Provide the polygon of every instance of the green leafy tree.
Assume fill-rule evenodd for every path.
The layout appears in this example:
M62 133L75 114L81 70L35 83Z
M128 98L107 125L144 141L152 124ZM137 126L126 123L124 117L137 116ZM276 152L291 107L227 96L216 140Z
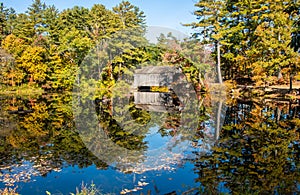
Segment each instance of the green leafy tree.
M112 78L113 74L120 75L134 65L130 64L127 68L126 62L141 63L149 59L149 56L142 47L141 50L135 49L141 46L145 46L147 42L144 36L145 32L145 17L143 12L137 7L126 1L122 2L111 10L106 9L103 5L99 4L94 5L91 9L77 6L60 12L53 6L48 6L40 0L34 0L25 13L16 14L11 10L6 9L1 3L1 9L0 20L3 21L0 28L3 41L1 46L15 58L14 68L6 63L5 74L8 79L4 83L24 84L36 82L38 86L42 86L46 89L59 90L70 90L72 85L78 68L92 48L96 45L96 56L90 64L89 68L101 78L102 67L106 67L108 75ZM106 47L110 49L110 55L104 55L103 53ZM107 41L117 39L122 41ZM117 33L121 31L125 33Z
M14 26L12 31L12 35L13 34L25 40L27 44L29 44L33 42L33 39L36 34L35 32L34 23L31 22L29 17L27 14L21 13L17 15L16 19L15 19L13 24Z
M15 10L12 8L6 8L3 3L0 3L0 44L5 37L11 33L12 29L11 23L12 21L16 16Z
M217 65L216 63L216 68L218 75L218 82L222 84L221 65L221 53L220 49L221 45L220 41L222 40L222 36L220 36L219 32L223 22L225 14L226 13L224 8L226 3L222 0L208 0L210 1L203 0L199 0L195 5L198 9L193 13L198 17L196 18L200 20L196 23L196 22L189 24L186 25L188 26L192 26L192 28L196 29L199 31L195 33L195 36L199 37L200 35L203 40L204 43L213 43L215 46L216 57Z
M74 28L80 31L85 31L88 25L89 19L89 9L83 7L75 6L75 7L64 10L59 14L58 24L59 29L63 31L67 29L72 29Z
M65 55L72 62L74 61L77 65L81 65L80 64L92 46L92 42L90 38L85 34L80 31L74 27L70 29L66 29L63 31L65 34L64 36L60 38L60 42L59 51Z
M101 77L101 72L103 68L108 65L108 54L107 56L104 48L108 47L107 42L113 35L115 33L120 29L120 23L117 19L116 15L113 11L106 9L104 5L99 4L95 4L90 10L89 17L88 28L86 28L86 31L93 44L96 47L90 53L93 60L89 63L88 70L83 70L90 73L88 74L93 77L97 80ZM94 76L97 75L97 78Z
M74 62L79 66L85 56L89 51L92 46L92 42L89 36L87 31L89 18L89 10L86 8L76 6L71 9L65 10L59 14L59 21L58 25L59 29L59 47L58 49L60 53L64 54L67 59L68 57L71 62L75 61Z
M211 58L211 53L208 48L197 39L193 38L188 38L190 39L184 39L180 44L182 49L181 51L182 55L188 59L197 67L199 75L198 74L199 82L203 88L205 85L203 79L204 76L210 74L208 73L214 72L214 62L212 56Z
M253 75L253 79L257 82L258 85L272 83L276 82L276 74L283 73L286 81L287 81L289 76L291 78L299 66L297 60L299 54L296 52L289 46L292 42L293 22L295 16L295 12L290 14L285 11L293 5L293 1L288 1L286 2L270 2L263 4L264 3L257 4L257 8L252 15L251 22L256 24L254 30L250 31L250 35L256 40L251 41L245 53L248 57L245 61L249 63ZM292 80L290 80L290 84L292 84Z
M48 69L47 70L47 80L45 85L44 86L45 89L58 90L70 91L71 90L75 80L75 74L78 68L77 64L74 62L69 61L68 58L62 57L56 49L55 46L51 46L50 50L49 51L49 56L47 62Z
M195 5L198 9L195 13L200 22L189 24L194 28L199 29L199 34L203 35L203 40L211 40L218 41L222 46L222 65L228 77L233 79L247 76L256 82L257 86L272 84L276 82L277 75L282 73L286 81L294 75L298 70L298 58L299 54L289 46L297 44L296 34L297 30L295 30L298 18L299 12L297 8L298 3L294 1L258 1L215 1L209 2L200 1Z
M24 13L17 14L17 16L13 19L11 23L12 27L12 33L17 36L24 39L29 44L33 43L34 41L37 37L37 35L41 35L44 31L44 25L45 27L44 18L44 12L46 8L46 5L39 0L35 0L32 5L28 7L28 10Z
M115 13L116 13L121 24L121 28L131 28L140 27L145 25L145 17L144 12L140 11L140 9L129 2L127 1L122 1L120 4L112 8Z
M59 24L58 26L59 20L59 13L58 9L54 6L48 6L44 11L43 15L44 15L43 21L44 25L43 24L44 36L47 37L52 44L59 44L59 36L61 36L59 32Z
M88 25L89 25L87 29L89 33L90 37L95 43L96 44L100 44L100 41L103 39L109 38L112 33L114 33L120 29L120 24L118 20L117 21L117 16L113 11L109 10L106 9L104 5L99 4L95 4L91 9L89 13L89 18Z
M36 33L38 35L42 33L43 33L45 25L46 25L44 19L44 13L46 9L46 4L41 2L41 0L34 0L34 1L31 6L29 6L27 11L26 13L28 14L30 21L33 25Z

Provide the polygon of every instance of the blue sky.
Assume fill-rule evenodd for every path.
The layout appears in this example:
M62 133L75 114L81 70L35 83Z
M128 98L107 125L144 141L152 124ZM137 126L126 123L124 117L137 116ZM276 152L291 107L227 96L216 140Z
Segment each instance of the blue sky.
M189 27L183 27L180 23L188 23L196 21L196 17L192 14L195 9L194 5L196 2L196 0L128 0L133 4L139 7L143 11L145 12L147 25L150 26L158 26L171 28L186 34L193 32ZM54 5L60 10L71 8L76 5L91 8L93 4L103 4L109 9L118 4L122 0L41 0L48 5ZM5 6L14 8L18 13L26 11L28 6L32 4L33 0L2 0Z

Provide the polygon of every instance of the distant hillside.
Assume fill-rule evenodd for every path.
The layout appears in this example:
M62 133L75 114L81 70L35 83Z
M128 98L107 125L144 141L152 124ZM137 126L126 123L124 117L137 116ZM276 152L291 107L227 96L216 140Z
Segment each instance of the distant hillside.
M171 32L173 36L180 40L184 40L183 39L188 37L189 36L177 30L165 27L155 26L150 26L147 28L146 37L150 42L151 43L157 43L157 36L158 38L160 34L164 34L166 35L170 32Z

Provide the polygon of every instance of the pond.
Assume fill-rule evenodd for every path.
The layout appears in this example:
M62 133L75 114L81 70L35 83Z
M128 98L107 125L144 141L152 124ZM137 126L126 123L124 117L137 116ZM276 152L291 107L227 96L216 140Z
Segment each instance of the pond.
M140 94L134 94L99 100L70 94L44 94L37 96L2 96L0 100L0 189L13 188L22 195L47 194L69 194L84 185L94 186L104 194L262 194L295 194L300 191L299 182L299 149L300 105L296 100L268 100L252 101L237 99L216 98L214 94L200 97L184 105L176 104L176 98L171 94L164 94L154 98L157 102ZM151 107L143 105L144 101L152 101ZM167 104L171 101L175 105Z

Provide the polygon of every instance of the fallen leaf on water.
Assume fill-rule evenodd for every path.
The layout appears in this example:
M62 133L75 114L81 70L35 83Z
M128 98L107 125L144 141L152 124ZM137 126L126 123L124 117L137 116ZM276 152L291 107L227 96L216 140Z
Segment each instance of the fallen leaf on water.
M138 186L145 186L149 184L150 183L142 182L139 181L138 184Z

